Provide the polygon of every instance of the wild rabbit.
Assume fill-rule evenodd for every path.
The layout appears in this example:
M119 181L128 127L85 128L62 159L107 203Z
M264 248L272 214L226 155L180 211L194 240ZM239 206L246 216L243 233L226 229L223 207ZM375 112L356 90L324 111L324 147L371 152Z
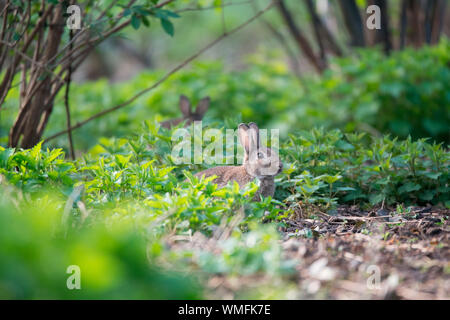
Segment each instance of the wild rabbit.
M190 125L193 121L197 121L201 120L208 109L210 102L210 98L208 97L202 98L199 102L195 111L192 110L191 104L189 100L185 95L181 95L179 105L181 111L183 115L182 117L161 122L161 126L165 128L169 129L173 127L186 120L186 126Z
M274 177L282 171L282 163L277 154L271 149L265 146L261 146L258 126L254 123L245 124L241 123L238 128L239 141L244 148L244 156L242 166L220 166L211 168L195 174L198 177L204 176L206 177L216 175L217 177L213 182L217 184L219 188L223 187L229 182L236 181L241 188L256 178L259 182L259 189L252 200L259 201L262 194L264 197L273 196L275 191L275 186Z

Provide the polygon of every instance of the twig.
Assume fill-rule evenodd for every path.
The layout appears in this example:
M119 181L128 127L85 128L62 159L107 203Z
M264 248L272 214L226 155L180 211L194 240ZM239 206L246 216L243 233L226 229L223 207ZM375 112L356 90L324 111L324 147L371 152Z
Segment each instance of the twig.
M331 52L337 56L342 56L342 51L338 45L333 35L326 25L322 20L317 13L311 0L306 0L307 5L315 28L316 36L320 38L323 36L323 40L328 43L328 48ZM322 41L321 38L320 42ZM318 44L321 45L321 43Z
M225 35L226 31L225 16L225 12L224 5L223 1L221 1L221 12L222 26L223 32Z
M75 57L71 59L76 60L80 56L87 56L93 48L97 46L100 42L104 40L113 34L118 32L126 27L131 24L131 19L129 19L118 25L116 25L103 34L99 36L94 38L88 39L81 43L71 50L68 51L58 62L59 65L62 65L68 58L71 55L75 52L79 51ZM167 0L156 5L152 7L153 9L162 7L176 0ZM70 41L62 50L49 60L52 61L56 58L61 55L70 43ZM124 13L125 9L115 18L117 20L116 23L122 18ZM90 28L84 28L78 32L76 37L77 37ZM129 7L136 1L132 0L126 5Z
M90 53L92 49L96 47L100 42L104 40L109 36L130 24L130 20L129 20L116 27L101 36L94 39L87 40L87 41L68 51L62 59L57 63L62 67L58 74L61 76L66 72L68 67L69 57L70 57L72 72L78 68L85 59ZM67 72L63 81L54 81L52 84L53 90L48 101L52 101L61 88L67 80ZM152 8L159 8L172 2L176 0L170 0L157 4ZM74 37L66 46L63 50L68 46L74 43L73 40L83 32L88 29L81 29ZM132 0L126 5L129 7L136 1ZM118 15L118 21L123 16L123 12ZM87 46L83 50L82 46ZM81 48L80 52L76 52ZM52 59L56 58L56 54ZM94 44L95 40L98 42Z
M272 33L275 38L281 45L284 48L288 58L289 59L293 69L294 69L294 73L305 90L307 90L307 87L301 74L300 66L296 55L289 45L284 35L273 27L271 23L262 17L260 20L263 25ZM259 9L255 2L252 2L252 7L256 13Z
M71 81L72 69L72 61L69 61L68 71L67 78L65 94L65 105L67 124L68 136L70 151L71 156L72 160L75 160L75 153L74 149L72 133L71 126L71 119L69 103L69 93ZM73 33L72 28L69 33L70 41L73 37ZM72 45L72 43L69 48L69 50L71 49Z
M311 20L315 38L319 48L319 55L321 60L324 65L328 65L327 64L325 49L322 37L321 38L319 27L320 29L320 22L314 8L314 4L313 4L312 0L306 0L306 2L309 13Z
M290 32L292 36L300 50L312 64L318 73L322 73L326 67L322 61L315 54L313 49L308 40L301 30L295 22L289 10L283 1L284 0L279 0L277 4L278 9Z
M138 98L148 92L154 89L178 71L202 54L214 46L222 40L227 37L235 33L243 28L255 20L260 16L270 9L274 4L274 2L270 2L267 6L249 19L243 23L228 32L223 34L215 40L210 43L204 47L199 51L193 55L188 58L180 64L175 67L167 73L161 78L151 86L137 93L133 97L126 101L113 107L104 110L82 121L67 129L61 131L45 139L45 142L52 140L68 132L68 130L74 130L79 128L83 126L91 121L103 116L109 113L122 108L128 105L133 102Z
M254 2L252 1L254 0L248 0L250 1L235 2L237 3L231 2L227 3L223 3L219 6L196 7L188 7L176 10L173 12L179 13L184 12L195 11L199 11L214 10L214 9L226 7L231 6L235 6L246 5Z
M330 216L332 220L332 222L338 222L334 220L342 219L340 220L358 221L368 221L378 219L382 219L392 217L388 215L383 215L385 216L367 217L349 216Z
M18 49L15 48L13 44L7 42L2 40L0 40L0 43L3 44L11 49L16 53L18 54L23 58L28 61L33 65L31 66L36 66L41 69L43 69L52 75L56 78L57 78L61 81L63 81L61 77L55 73L50 69L46 66L39 62L31 58L22 52Z

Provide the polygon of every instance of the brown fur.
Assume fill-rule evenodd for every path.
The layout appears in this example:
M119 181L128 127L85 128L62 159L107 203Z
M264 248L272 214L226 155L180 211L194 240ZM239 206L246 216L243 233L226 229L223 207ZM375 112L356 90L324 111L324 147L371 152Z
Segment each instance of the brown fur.
M241 188L250 182L259 180L260 186L253 199L259 201L262 194L264 197L273 196L275 191L275 184L274 179L275 175L281 172L282 164L278 157L270 148L260 147L259 142L259 130L255 123L250 123L249 126L243 124L239 125L239 133L240 141L244 148L245 153L242 166L221 166L210 168L194 175L197 177L209 177L215 175L217 176L213 182L217 184L220 189L230 182L236 181ZM277 162L279 169L276 174L270 175L263 175L268 160ZM249 161L251 152L263 153L264 157L255 161Z
M203 116L207 111L209 107L210 101L209 97L202 98L199 102L195 111L192 108L191 104L189 100L185 95L181 95L179 105L181 111L183 115L182 117L168 120L164 121L160 123L162 127L169 129L179 124L184 121L186 121L185 126L189 126L193 122L202 120Z

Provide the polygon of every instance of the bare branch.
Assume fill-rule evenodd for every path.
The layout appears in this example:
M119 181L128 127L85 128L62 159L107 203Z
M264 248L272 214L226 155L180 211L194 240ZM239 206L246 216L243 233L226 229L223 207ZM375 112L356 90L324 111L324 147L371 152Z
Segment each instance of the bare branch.
M44 70L50 74L57 78L61 81L63 81L63 80L60 76L55 73L45 65L31 58L25 54L21 51L15 48L14 45L9 43L2 40L0 40L0 44L1 43L10 48L16 53L26 60L32 64L32 66L36 66L39 68Z
M284 35L280 32L267 20L262 17L258 20L273 34L274 37L280 44L284 49L294 70L294 72L298 79L303 83L303 79L300 73L300 66L297 57L296 53L291 49L287 40ZM252 1L252 6L255 13L259 11L258 7L254 1Z
M69 93L71 81L72 72L72 68L71 61L69 63L67 79L66 86L64 102L65 106L67 123L68 136L70 152L72 160L75 160L75 154L73 140L71 128L71 118L69 102ZM70 31L70 40L71 40L73 36L73 32L71 29Z
M249 19L233 29L228 32L223 34L215 40L210 43L197 52L172 69L156 82L151 86L137 93L133 97L126 101L120 104L102 111L72 126L71 128L63 130L45 139L45 142L52 140L68 132L68 130L74 130L79 128L83 126L91 121L110 113L114 111L122 108L128 105L146 93L154 89L178 71L202 54L207 51L221 41L227 37L235 33L245 27L249 24L255 20L267 11L273 6L274 2L270 2L267 6Z
M289 11L282 0L277 2L279 11L281 15L285 21L295 41L299 48L305 55L310 61L318 72L321 73L325 68L324 63L317 58L307 38L303 34L302 32L296 24Z
M311 17L313 20L313 22L316 26L320 35L326 43L328 48L331 52L337 56L342 56L342 51L336 41L333 35L321 18L317 13L313 5L312 0L306 0L309 12L310 12Z
M365 47L365 41L363 25L362 19L357 5L355 0L338 0L344 19L345 24L348 31L350 35L351 41L351 46L361 47Z

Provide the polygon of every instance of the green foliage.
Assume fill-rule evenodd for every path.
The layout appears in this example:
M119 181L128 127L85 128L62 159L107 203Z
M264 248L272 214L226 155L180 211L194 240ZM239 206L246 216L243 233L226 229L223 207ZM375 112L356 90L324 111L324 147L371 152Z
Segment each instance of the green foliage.
M424 138L414 141L410 138L403 140L393 139L388 136L380 138L369 138L364 134L344 134L338 130L328 131L321 129L314 129L310 131L304 131L296 135L290 135L288 141L282 146L280 151L284 156L286 168L283 175L279 180L278 198L294 204L301 200L307 203L318 203L325 204L329 207L338 202L369 202L373 205L383 202L388 204L395 203L433 203L450 204L449 189L449 183L450 153L443 148L441 144L428 144Z
M141 22L147 27L151 26L148 17L159 18L161 23L162 27L166 33L173 37L174 33L174 28L172 22L169 20L172 18L179 18L179 15L172 11L164 9L158 8L147 8L143 5L134 5L130 7L124 7L123 17L127 17L131 15L131 26L136 30L140 28Z
M102 140L102 146L95 147L84 159L74 162L64 160L61 149L42 151L39 145L30 150L2 149L0 167L0 238L2 245L0 252L0 286L8 289L2 292L2 298L137 298L188 299L201 297L201 287L193 281L180 276L175 269L179 263L174 262L165 268L166 272L158 271L159 260L167 260L172 253L163 247L166 235L202 232L208 237L223 224L227 224L237 212L244 212L243 219L226 242L230 247L219 259L227 259L225 273L269 272L274 275L282 272L279 244L272 241L279 236L271 229L254 227L249 235L242 235L251 221L259 221L265 211L274 218L279 210L267 199L262 203L249 202L258 188L254 183L242 190L235 184L220 190L208 180L200 180L179 168L165 165L167 159L153 156L164 151L168 136L148 133L129 140L119 139ZM82 291L66 289L66 270L69 265L79 265L82 273ZM239 245L249 241L250 234L257 237L257 242L246 246ZM193 261L203 269L202 259ZM83 188L80 195L76 191L81 184ZM241 258L233 260L237 253Z
M181 266L193 272L236 276L261 275L281 280L294 266L291 261L283 261L276 225L299 206L314 205L332 209L338 203L352 202L389 203L429 203L449 205L449 153L436 143L431 144L423 140L380 138L369 138L363 134L345 134L337 130L328 131L316 129L293 134L281 144L281 157L286 168L276 181L277 189L275 197L256 202L250 200L258 189L254 182L242 189L235 183L220 189L209 179L198 179L191 173L207 167L200 165L174 165L171 161L171 130L160 129L155 123L147 122L143 133L127 139L103 139L82 158L75 162L64 160L62 149L42 150L40 144L29 150L0 149L0 282L3 298L191 298L201 296L201 288L177 273ZM165 245L173 236L188 237L200 233L214 243L214 250L189 248L173 251ZM65 289L67 265L80 265L83 274L82 291L72 291ZM312 236L312 230L306 230L305 236Z
M338 204L355 203L362 205L396 204L397 214L410 215L409 204L431 204L450 207L449 176L450 154L445 144L449 142L450 68L450 42L444 39L438 46L398 52L386 57L376 50L361 50L356 55L334 60L329 70L317 77L306 76L300 81L289 72L284 63L266 57L252 56L246 69L228 70L221 62L198 62L170 77L148 95L141 97L112 116L95 120L75 132L76 151L84 151L77 161L66 160L63 149L43 149L41 143L27 150L0 147L0 299L23 298L77 298L195 299L203 296L202 282L180 274L235 276L263 276L277 283L296 265L291 261L283 261L277 226L299 208L320 207L332 213ZM219 190L212 178L200 179L192 174L209 166L188 164L176 165L171 157L173 130L159 129L158 120L179 116L179 94L189 95L194 104L205 95L213 99L203 125L218 128L235 128L240 121L254 121L262 128L280 128L283 139L280 151L285 171L276 179L277 189L275 196L251 202L258 187L253 182L241 189L235 182ZM70 101L74 124L97 112L126 101L139 90L149 87L163 77L163 71L146 71L127 83L111 84L104 80L81 84L72 83ZM117 4L98 21L83 20L94 34L107 30L113 17L121 12L135 30L158 19L162 30L173 37L175 29L173 23L178 16L170 7L156 8L157 0L137 2L129 8ZM19 104L19 86L12 87L0 113L0 143L4 145ZM59 92L46 135L65 129L66 118L63 94ZM66 285L68 265L81 266L82 291L68 290ZM282 296L272 289L266 292L248 293L253 298ZM180 242L192 241L193 236L205 240L198 249L192 244L186 249ZM308 238L316 237L315 231L307 228L297 232ZM61 136L53 144L67 147L67 137ZM144 123L144 131L137 134L143 119L153 119ZM40 17L33 11L30 26ZM11 39L21 41L21 34L15 33ZM393 235L384 232L385 241ZM87 5L84 12L92 13Z
M10 148L6 148L0 147L0 175L4 175L9 181L26 191L31 192L40 189L44 183L48 186L57 187L56 190L60 190L64 193L74 184L73 177L76 172L76 169L73 163L64 160L64 153L61 149L57 149L42 151L41 148L42 142L31 149L25 150L17 150Z
M350 132L355 130L372 132L390 133L394 136L406 138L410 135L414 139L430 137L439 142L449 142L450 113L449 109L450 101L450 44L449 40L443 40L440 45L432 47L425 47L419 50L409 49L396 52L387 57L377 50L361 50L357 57L347 57L336 60L332 69L327 71L318 81L308 82L309 92L296 108L298 116L307 120L316 118L322 119L322 124L331 127L339 127Z
M70 230L69 234L65 234L61 221L62 210L64 203L48 194L33 200L19 203L11 200L15 198L16 190L0 185L0 269L0 299L151 299L197 299L201 297L199 284L191 279L173 272L162 272L146 259L146 242L130 227L122 223L107 226L92 225ZM81 271L81 290L67 290L66 282L71 273L67 273L67 268L71 265L78 265Z
M255 56L249 60L249 66L245 69L229 71L219 62L197 62L190 68L176 73L146 96L138 99L131 105L117 111L113 115L99 118L74 132L76 150L88 150L102 136L125 137L137 131L143 119L166 119L180 116L179 97L182 93L191 98L195 105L203 96L211 96L212 102L204 122L209 123L216 121L232 129L241 121L255 121L260 127L279 128L283 137L292 131L322 126L327 129L339 128L345 132L363 131L373 134L385 133L404 138L411 136L414 140L429 137L438 142L449 143L450 115L449 111L450 97L449 40L443 40L438 46L395 52L387 58L374 49L360 51L359 55L335 60L331 68L320 77L308 77L300 83L287 69L284 63ZM73 122L82 121L97 112L126 101L138 91L156 82L164 73L160 71L142 73L131 81L119 84L110 84L105 80L81 84L72 84L70 100ZM12 88L3 107L0 122L0 142L6 143L8 133L5 129L10 127L18 104L19 95L18 88ZM65 111L62 93L57 96L56 103L47 131L48 136L65 128ZM63 136L51 142L56 146L67 146L67 136Z
M448 41L443 41L439 46L394 54L385 60L376 51L360 51L359 56L337 60L323 76L309 79L302 84L287 72L284 65L254 59L248 70L226 71L221 63L197 63L192 68L175 75L148 96L117 112L115 117L102 118L81 128L75 136L77 150L90 150L76 161L65 160L63 149L43 149L41 143L29 150L0 148L0 298L196 298L202 296L201 284L180 276L177 270L209 275L266 276L280 280L294 265L282 259L276 226L299 208L320 207L332 212L338 204L353 203L364 205L397 204L397 211L404 213L409 204L432 204L450 207L449 176L450 154L441 141L448 141L448 101ZM192 174L209 166L194 164L176 165L171 156L174 144L171 138L172 131L160 128L157 121L179 115L178 102L180 94L189 95L195 104L202 96L211 95L212 104L203 123L203 127L235 128L240 121L255 121L262 127L281 128L282 137L280 155L284 165L283 173L276 178L276 194L259 202L250 201L258 187L254 182L241 190L236 183L219 190L211 178L199 179ZM143 73L128 83L111 85L104 81L73 85L71 99L74 122L81 120L100 110L122 102L162 76L161 72ZM207 238L214 248L179 248L173 251L168 245L174 237L189 239L197 234ZM80 265L84 273L81 292L66 289L66 267L72 264ZM62 97L58 96L48 135L64 128L65 118ZM11 122L18 99L18 90L13 88L2 108L2 124ZM270 293L248 293L252 298L272 296ZM303 234L310 239L314 236L314 230L304 229ZM65 146L66 137L62 137L54 142ZM144 130L140 131L141 121L149 117L154 118L144 122ZM160 13L169 18L176 18L167 13ZM378 135L378 130L392 135ZM135 7L129 14L138 14Z
M194 252L194 261L196 261L200 268L210 273L228 274L251 275L262 273L273 275L291 272L295 262L293 261L283 261L281 256L282 252L280 244L278 243L279 237L272 225L265 227L257 227L246 233L238 232L228 239L218 244L221 251L219 256L207 251Z
M359 134L342 133L338 130L315 129L292 134L281 144L280 153L285 169L277 180L278 185L276 199L265 199L258 203L248 203L248 198L256 192L257 187L254 183L240 190L236 184L220 190L211 182L211 178L200 180L190 173L205 169L209 166L188 164L175 165L170 155L175 143L170 139L172 131L160 128L154 123L146 122L143 133L128 139L103 139L82 158L75 163L63 160L63 153L61 149L42 151L41 144L29 150L0 149L0 171L10 182L28 192L36 191L43 185L61 190L67 195L71 193L76 182L84 186L83 200L88 204L102 206L106 203L117 203L131 199L139 200L159 215L169 211L176 222L189 221L188 229L208 231L208 224L218 224L222 215L233 213L245 204L247 214L261 219L265 210L271 220L277 217L283 204L300 202L324 204L331 207L338 203L352 202L393 203L444 204L448 203L449 153L440 144L428 143L425 138L414 141L410 138L401 140L387 136L380 138L370 137L363 133ZM210 142L203 141L203 149Z

